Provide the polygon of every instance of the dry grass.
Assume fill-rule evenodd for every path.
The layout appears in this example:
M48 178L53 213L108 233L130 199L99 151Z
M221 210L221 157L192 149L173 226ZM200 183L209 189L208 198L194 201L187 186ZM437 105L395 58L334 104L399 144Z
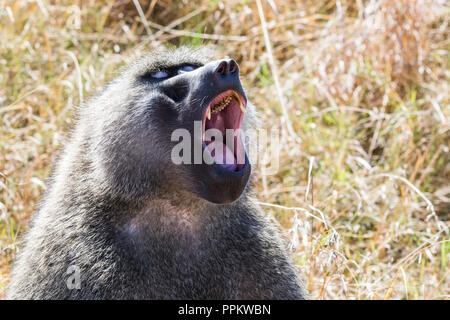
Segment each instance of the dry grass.
M448 299L450 295L449 269L450 243L448 230L450 206L449 121L449 35L450 6L444 1L409 0L335 1L260 1L266 23L262 24L256 1L216 1L178 2L167 0L141 1L142 15L136 10L135 1L9 1L0 1L0 296L4 293L11 265L30 217L43 193L51 162L72 122L71 117L74 107L117 74L119 67L136 56L162 43L202 45L212 43L220 54L229 54L239 61L248 95L259 108L265 126L282 128L280 169L276 175L264 175L264 168L257 168L257 194L268 213L273 214L290 233L290 247L314 299Z

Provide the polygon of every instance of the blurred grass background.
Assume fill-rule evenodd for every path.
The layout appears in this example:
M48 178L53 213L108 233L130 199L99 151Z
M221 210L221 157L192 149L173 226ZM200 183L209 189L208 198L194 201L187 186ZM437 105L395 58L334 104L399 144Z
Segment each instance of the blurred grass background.
M73 123L71 117L76 106L111 80L127 62L163 44L212 45L219 56L229 55L240 63L244 85L250 100L258 107L264 128L281 128L279 171L268 176L263 166L256 169L256 195L267 213L275 216L288 234L289 248L313 298L322 299L446 299L450 298L449 263L450 254L449 225L450 199L449 128L449 33L450 7L447 1L409 0L323 0L173 1L169 0L53 1L2 0L0 6L0 296L4 294L15 255L20 250L22 237L44 191L52 160Z

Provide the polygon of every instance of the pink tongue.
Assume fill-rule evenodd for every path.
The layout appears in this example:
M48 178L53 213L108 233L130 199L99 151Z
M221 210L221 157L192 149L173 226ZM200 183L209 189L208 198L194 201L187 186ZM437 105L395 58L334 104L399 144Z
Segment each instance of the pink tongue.
M235 160L234 154L226 145L219 141L213 141L207 145L207 148L210 153L213 157L216 163L221 165L227 169L231 171L234 171L237 167L236 158Z

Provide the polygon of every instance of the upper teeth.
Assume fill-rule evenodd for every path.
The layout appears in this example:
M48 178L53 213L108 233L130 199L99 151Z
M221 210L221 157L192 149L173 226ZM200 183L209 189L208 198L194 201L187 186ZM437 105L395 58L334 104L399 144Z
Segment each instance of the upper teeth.
M233 97L229 96L223 100L218 104L217 104L212 108L211 113L214 114L220 112L222 110L231 102L232 98Z
M219 112L229 105L234 96L237 101L240 109L242 113L245 113L245 107L237 93L233 91L231 96L229 96L224 99L213 107L208 107L206 114L207 119L210 120L211 118L211 114L214 114Z

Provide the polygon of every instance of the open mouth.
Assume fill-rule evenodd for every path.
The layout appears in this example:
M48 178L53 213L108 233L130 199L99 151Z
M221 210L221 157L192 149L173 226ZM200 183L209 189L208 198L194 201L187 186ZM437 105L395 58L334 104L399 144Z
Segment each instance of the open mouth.
M246 161L245 156L245 150L240 138L240 129L246 106L245 99L235 91L229 90L215 97L208 105L203 118L202 142L204 146L209 152L213 158L215 163L227 170L237 172L243 169Z

